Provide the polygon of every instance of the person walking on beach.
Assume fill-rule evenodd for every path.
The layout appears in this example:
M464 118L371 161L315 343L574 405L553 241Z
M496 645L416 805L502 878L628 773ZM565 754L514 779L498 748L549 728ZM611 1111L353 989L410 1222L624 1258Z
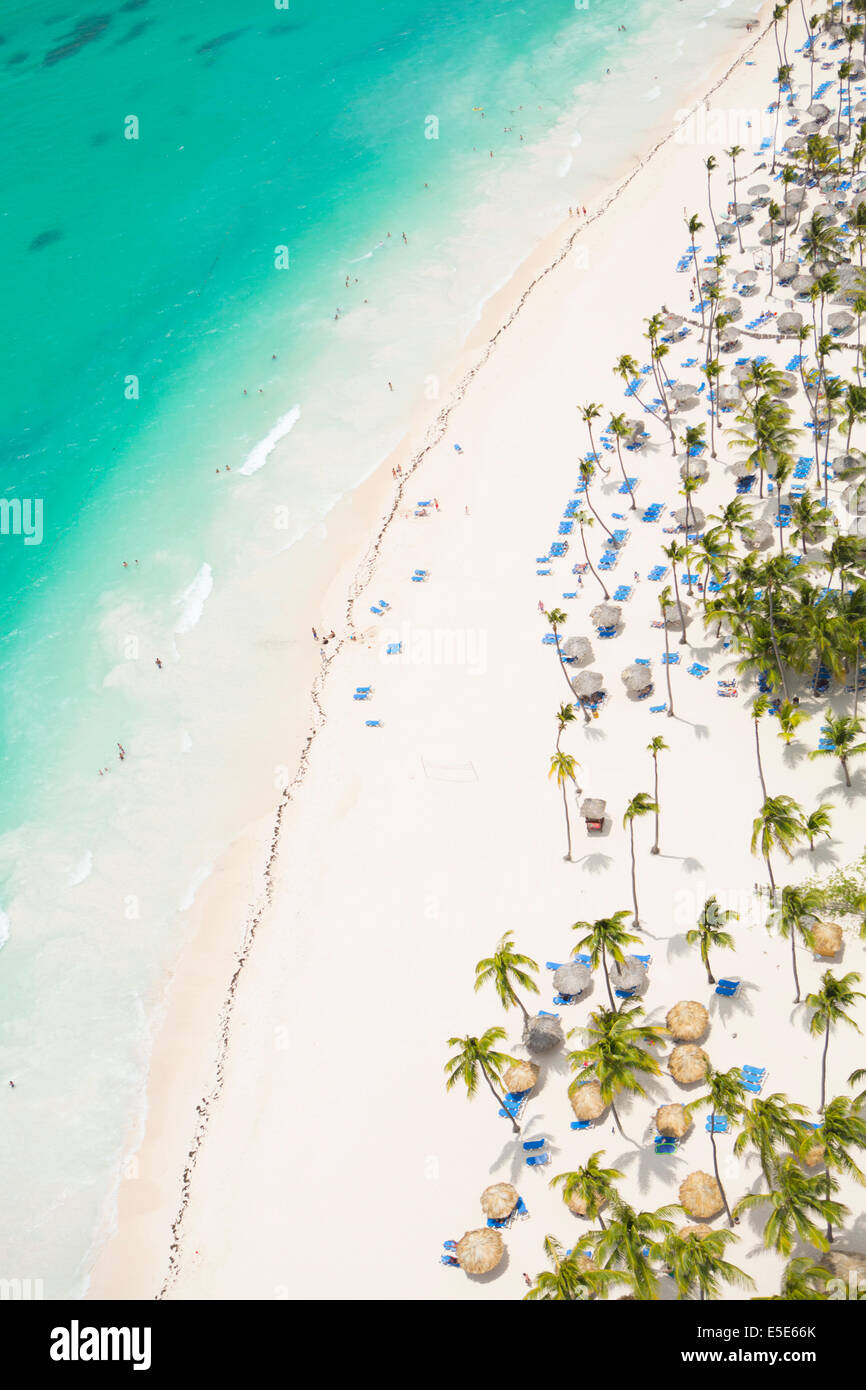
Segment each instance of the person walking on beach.
M158 656L155 660L155 663L158 669L162 669L162 664L161 660Z
M118 741L117 746L119 753L119 758L121 761L125 759L125 751L122 746Z
M313 628L311 629L313 637L315 641L318 641L317 631L316 631L315 627L311 627Z
M527 1286L531 1288L532 1286L532 1281L529 1275L525 1271L522 1276Z

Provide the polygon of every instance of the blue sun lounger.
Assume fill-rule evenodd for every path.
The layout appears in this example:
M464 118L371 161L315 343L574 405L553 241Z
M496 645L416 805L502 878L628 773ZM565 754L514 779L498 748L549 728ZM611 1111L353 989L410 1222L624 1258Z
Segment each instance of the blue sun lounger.
M654 1138L654 1150L657 1155L668 1155L676 1152L678 1145L678 1140L673 1137L657 1135Z
M365 723L366 727L373 727L375 728L382 727L382 720L366 720Z
M591 1128L591 1122L587 1120L573 1120L570 1125L571 1129L576 1131Z
M550 1162L550 1154L546 1152L545 1153L529 1156L525 1160L527 1166L533 1167L536 1166L544 1166Z
M740 987L740 980L720 979L717 983L715 993L724 997L735 997Z
M523 1141L523 1149L526 1151L533 1151L542 1149L546 1143L546 1138L543 1137L538 1139Z
M728 1132L729 1124L727 1117L720 1115L707 1115L705 1123L705 1130L709 1133L724 1133Z

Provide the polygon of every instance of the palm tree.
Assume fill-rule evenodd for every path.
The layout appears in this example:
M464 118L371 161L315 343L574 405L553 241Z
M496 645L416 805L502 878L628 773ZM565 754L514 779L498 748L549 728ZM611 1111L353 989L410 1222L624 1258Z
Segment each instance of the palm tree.
M802 809L794 799L786 795L766 798L760 811L753 823L751 850L753 854L760 852L764 857L770 881L771 901L775 902L776 887L770 855L774 847L780 849L790 860L793 856L793 849L802 834Z
M685 219L687 229L689 233L693 263L695 272L696 293L698 297L701 315L702 330L701 335L702 342L706 331L704 304L699 281L699 269L697 259L697 248L695 242L695 236L705 227L696 213Z
M606 1298L608 1290L613 1284L627 1282L621 1273L598 1267L588 1267L576 1249L566 1254L561 1244L549 1234L544 1240L544 1252L553 1265L553 1272L544 1271L537 1275L534 1284L524 1296L524 1301L586 1301L597 1298Z
M586 932L573 948L574 954L588 947L593 970L601 964L612 1010L616 1008L608 971L608 955L615 964L621 964L625 961L624 947L633 944L639 944L640 938L629 933L624 924L629 912L624 909L608 917L591 921L578 921L572 924L572 930Z
M734 533L745 526L750 518L750 511L741 497L735 497L724 506L718 515L712 515L710 519L719 522L719 529L725 536L726 543L725 570L729 570L733 543Z
M685 557L685 550L674 541L668 547L662 546L662 552L671 563L674 585L675 598L682 630L681 643L687 642L686 629L686 622L679 593L676 570L678 565ZM690 568L687 573L691 576Z
M555 607L549 611L545 611L543 615L547 620L551 628L554 637L559 663L568 687L570 696L574 693L564 662L561 649L559 630L567 621L567 613Z
M848 763L852 757L862 755L866 750L866 742L856 742L863 732L863 727L861 721L850 716L834 715L832 709L828 709L826 717L826 727L822 737L831 746L810 751L808 756L812 760L821 757L837 757L844 773L846 787L852 786Z
M665 642L665 666L668 700L667 717L674 717L674 712L671 679L671 673L668 626L667 625L667 611L671 605L672 596L670 586L665 586L659 595L659 599Z
M445 1068L447 1074L446 1089L450 1090L459 1082L463 1082L470 1100L476 1093L479 1081L479 1073L483 1076L497 1104L497 1109L505 1109L504 1095L500 1095L493 1083L495 1079L502 1087L501 1070L515 1060L507 1054L497 1051L495 1045L506 1038L505 1029L497 1026L486 1030L481 1037L468 1036L448 1038L448 1046L458 1050L447 1062ZM509 1116L515 1134L520 1134L520 1128L513 1116Z
M605 600L610 600L610 595L604 582L594 568L590 560L587 547L585 531L594 524L593 518L583 510L579 510L575 516L579 529L586 562L590 571L602 589Z
M803 555L807 554L807 545L817 543L825 533L826 527L830 519L830 515L820 502L816 502L811 494L807 492L792 504L792 520L794 524L791 534L792 542L800 544Z
M767 801L767 791L762 763L759 732L760 721L766 714L769 707L769 701L766 695L761 694L753 700L752 717L754 724L756 755L759 775L764 801Z
M653 798L656 805L655 818L655 838L651 853L655 855L659 855L659 798L658 794L659 786L658 763L658 754L663 751L669 751L669 747L660 735L655 735L646 748L652 754L654 774L654 791Z
M721 909L716 896L712 895L706 900L695 927L688 930L686 934L687 944L699 946L700 956L707 973L708 984L713 985L717 982L710 969L709 949L733 949L735 943L731 934L723 930L724 924L733 919L739 920L739 912Z
M589 435L591 452L593 461L601 467L600 459L594 441L592 429L593 422L601 416L602 408L598 403L590 402L582 407L578 407L582 421L586 425Z
M538 993L538 984L527 971L539 969L537 962L531 958L513 950L513 934L509 931L501 937L492 956L480 960L475 967L476 978L474 987L476 992L487 982L493 982L497 995L506 1011L515 1004L520 1010L526 1023L529 1018L528 1012L515 991L512 980L530 992Z
M579 765L576 759L573 755L557 750L550 758L549 778L555 777L562 794L566 825L567 837L567 852L563 859L570 862L572 858L572 843L568 803L567 788L570 783L576 785L577 778L576 771Z
M713 1230L704 1234L691 1232L686 1234L673 1233L664 1244L664 1256L679 1293L678 1298L690 1298L696 1290L700 1301L718 1296L720 1287L723 1283L743 1289L754 1287L754 1281L738 1267L725 1260L724 1255L727 1246L739 1238L732 1231Z
M717 1116L727 1120L729 1128L739 1121L745 1110L745 1093L742 1075L737 1067L725 1072L717 1072L708 1064L706 1075L708 1090L707 1094L689 1103L685 1108L692 1111L709 1103L711 1110L709 1128L713 1159L714 1174L723 1198L724 1206L730 1225L734 1226L734 1219L720 1175L715 1134L715 1121Z
M783 1149L798 1153L803 1140L811 1131L806 1129L801 1117L806 1114L805 1107L798 1103L789 1102L785 1094L775 1093L764 1098L756 1096L751 1106L745 1109L740 1118L741 1130L733 1144L734 1155L739 1157L748 1146L757 1153L767 1186L772 1188L774 1184L773 1172L777 1164L778 1150Z
M660 1074L659 1063L643 1044L658 1045L667 1033L666 1029L638 1022L645 1012L639 1004L627 1009L624 1005L621 1010L600 1008L591 1014L589 1024L578 1029L587 1038L587 1046L567 1054L572 1069L578 1073L568 1090L570 1095L590 1077L598 1082L603 1102L610 1105L612 1116L622 1137L626 1138L616 1108L616 1098L621 1092L645 1096L646 1092L636 1073Z
M560 742L562 734L569 723L574 721L576 717L573 703L561 704L556 716L557 722L557 728L556 751L560 752Z
M712 205L711 192L711 175L717 166L717 161L714 156L709 155L703 163L707 172L707 184L708 204L711 220L713 225L715 238L717 247L719 243L718 230Z
M847 1097L839 1096L827 1102L823 1114L823 1121L812 1134L811 1140L805 1140L804 1151L818 1144L823 1148L823 1156L828 1175L831 1170L843 1173L850 1179L861 1185L866 1185L866 1177L851 1155L851 1149L866 1149L866 1122L857 1112L857 1104ZM829 1243L833 1241L832 1225L828 1223L826 1234ZM832 1196L828 1182L827 1197Z
M832 803L820 803L818 807L804 820L803 825L804 832L808 838L810 852L814 852L814 838L821 833L831 838L831 819Z
M779 727L779 736L786 745L790 745L800 725L810 719L811 715L791 702L786 700L778 707L777 712Z
M551 1179L550 1187L563 1186L563 1200L566 1204L574 1198L580 1198L585 1205L587 1218L598 1221L603 1231L606 1227L600 1210L615 1194L615 1182L623 1178L623 1173L615 1168L604 1168L598 1163L604 1152L600 1150L592 1153L583 1166L574 1171L559 1174Z
M807 884L801 887L786 885L781 892L778 905L767 919L767 928L777 927L781 938L791 941L792 966L795 985L795 1003L800 1003L800 984L798 972L796 948L798 935L804 944L810 945L810 926L824 905L824 897L820 890Z
M736 158L744 152L743 148L735 143L729 150L725 151L726 155L730 158L732 163L734 196L733 200L736 210L737 196L737 183ZM744 251L740 229L739 218L735 216L740 254Z
M850 972L838 979L828 969L821 977L821 989L807 996L806 1004L814 1011L808 1028L813 1035L824 1035L821 1070L821 1095L819 1111L824 1112L826 1095L826 1071L828 1050L831 1027L841 1021L861 1032L858 1026L845 1010L853 1006L856 999L866 998L864 994L853 989L853 985L859 982L862 976L856 972Z
M658 804L652 799L648 793L641 792L632 797L628 804L623 817L623 826L629 828L631 860L631 875L634 909L634 924L636 928L640 926L637 894L636 887L636 870L634 832L634 822L645 815L652 813L658 813Z
M769 1204L771 1209L764 1233L764 1246L789 1256L797 1238L826 1252L829 1243L814 1221L815 1216L837 1225L848 1211L843 1205L824 1196L827 1181L823 1175L810 1176L805 1174L793 1157L787 1156L777 1165L774 1190L763 1193L750 1194L741 1198L735 1209L736 1216L744 1211Z
M823 1300L827 1297L824 1288L828 1280L833 1277L830 1269L814 1264L810 1255L792 1258L787 1264L784 1270L779 1294L759 1299L754 1301L804 1301Z
M658 1300L658 1283L649 1261L664 1258L665 1245L675 1232L671 1217L680 1210L676 1205L662 1206L654 1212L636 1211L618 1197L613 1200L610 1223L605 1231L590 1233L588 1238L594 1246L597 1260L605 1262L606 1268L625 1272L637 1298L641 1300Z
M595 464L584 461L579 464L579 473L584 486L584 498L594 518L612 540L613 534L598 514L591 501L589 494L589 486L595 471Z
M615 438L617 455L623 478L631 500L631 509L636 509L636 503L631 484L626 473L621 451L621 440L630 438L632 431L628 424L624 412L611 416L609 427Z

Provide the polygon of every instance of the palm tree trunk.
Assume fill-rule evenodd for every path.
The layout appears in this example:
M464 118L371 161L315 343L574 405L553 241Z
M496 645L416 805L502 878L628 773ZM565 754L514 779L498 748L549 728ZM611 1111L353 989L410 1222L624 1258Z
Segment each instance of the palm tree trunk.
M631 499L631 509L636 509L636 503L631 484L627 476L622 458L619 437L617 434L616 439L616 447L622 475Z
M763 794L763 798L766 803L767 797L767 793L762 764L759 737L758 721L754 720L755 730L756 751L759 776Z
M776 886L773 873L769 851L765 852L765 860L769 876L771 892L771 903L775 906Z
M504 1097L499 1095L491 1080L483 1061L479 1061L479 1065L491 1092L497 1102L498 1109L506 1109ZM519 1134L521 1131L519 1126L513 1116L510 1116L513 1130L515 1134Z
M666 620L664 626L666 661L665 666L668 695L668 707L667 714L669 718L674 716L670 668L670 658L668 634Z
M559 663L568 687L570 697L573 699L574 695L574 691L563 660L560 644L559 633L554 625L553 629Z
M773 616L772 588L768 588L768 604L769 622L771 643L779 672L781 680L785 701L789 700L790 698L785 675L776 639Z
M734 1224L734 1219L728 1201L724 1187L722 1183L719 1171L717 1151L715 1136L714 1124L716 1113L714 1109L711 1112L711 1125L710 1134L713 1159L714 1174L722 1196L725 1210L727 1215L730 1227L733 1228Z
M640 927L637 895L636 888L636 869L634 835L634 818L629 822L630 838L631 864L631 874L634 909L634 927Z
M819 1108L819 1112L823 1113L825 1108L826 1090L826 1071L828 1050L830 1031L830 1022L828 1017L825 1027L825 1040L822 1055L821 1080L821 1099Z
M611 1008L612 1010L616 1010L616 1005L610 982L605 948L602 946L602 963L605 980Z
M582 543L588 568L602 588L605 600L609 600L610 596L604 583L593 567L589 558L585 537L584 529L581 526L580 531Z
M859 639L856 644L854 680L854 694L853 717L856 721L858 714L859 689L860 675L860 657L861 647Z
M672 563L672 569L676 599L682 630L682 635L679 641L681 645L687 643L686 624L678 589L678 583L676 573L676 563ZM690 568L687 573L691 573Z
M840 761L844 774L846 787L850 788L852 784L851 781L848 764L847 757L843 755L840 757Z
M613 533L606 525L595 509L590 499L588 485L584 491L584 497L589 508L592 514L611 539L613 539Z
M711 971L709 960L708 949L706 942L702 940L701 947L701 957L707 973L708 984L713 985L717 982Z
M796 926L792 923L791 930L792 962L796 993L795 999L795 1003L799 1004L801 991L797 965L796 950Z
M654 771L654 800L656 805L655 820L655 838L651 853L655 855L659 855L659 814L658 783L658 770L657 755L654 751L653 755Z
M572 858L572 845L569 814L565 779L561 783L562 789L563 801L567 833L567 849L566 860L570 862Z
M611 1100L611 1114L621 1135L624 1139L628 1139L628 1136L626 1136L621 1124L616 1110L615 1103Z

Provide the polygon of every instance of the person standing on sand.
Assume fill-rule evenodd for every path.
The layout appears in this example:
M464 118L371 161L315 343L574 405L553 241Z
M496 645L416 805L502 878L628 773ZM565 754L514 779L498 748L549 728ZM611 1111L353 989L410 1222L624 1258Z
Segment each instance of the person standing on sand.
M316 631L315 627L312 627L312 634L315 641L318 641L317 631Z
M532 1281L529 1275L525 1271L522 1276L527 1286L531 1288L532 1286Z

